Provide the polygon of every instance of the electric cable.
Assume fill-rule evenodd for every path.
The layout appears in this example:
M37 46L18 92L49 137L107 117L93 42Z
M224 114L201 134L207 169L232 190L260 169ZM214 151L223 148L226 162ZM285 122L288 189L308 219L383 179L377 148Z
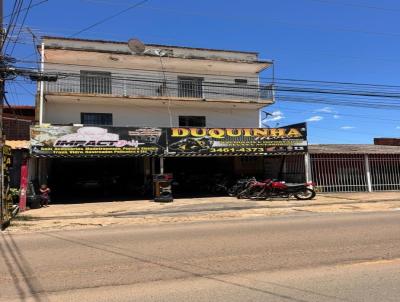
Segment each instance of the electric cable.
M127 8L120 11L97 22L80 30L73 34L69 36L70 38L78 35L92 28L108 21L128 11L140 6L149 1L150 0L142 0L132 5Z

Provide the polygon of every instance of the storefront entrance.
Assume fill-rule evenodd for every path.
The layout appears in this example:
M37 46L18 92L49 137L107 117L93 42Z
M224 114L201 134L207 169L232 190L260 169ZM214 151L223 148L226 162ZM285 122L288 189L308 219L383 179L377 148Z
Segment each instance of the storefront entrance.
M260 180L269 178L285 180L291 182L299 182L304 181L304 161L303 156L217 156L213 157L166 157L164 161L164 169L165 173L172 173L174 178L173 195L176 197L195 197L227 195L222 186L230 186L237 180L241 178L255 177Z
M137 198L143 198L148 192L148 184L145 175L144 158L92 158L78 159L56 159L46 160L47 164L48 178L47 182L52 191L52 196L53 202L68 203L80 202L120 200L131 200Z

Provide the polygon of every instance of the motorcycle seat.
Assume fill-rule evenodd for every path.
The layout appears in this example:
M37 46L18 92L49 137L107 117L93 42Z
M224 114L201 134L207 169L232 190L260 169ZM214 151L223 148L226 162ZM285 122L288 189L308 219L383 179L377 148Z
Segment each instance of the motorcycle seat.
M305 186L304 184L300 184L296 183L298 184L294 183L286 183L285 185L288 187L292 188L297 187L305 187Z

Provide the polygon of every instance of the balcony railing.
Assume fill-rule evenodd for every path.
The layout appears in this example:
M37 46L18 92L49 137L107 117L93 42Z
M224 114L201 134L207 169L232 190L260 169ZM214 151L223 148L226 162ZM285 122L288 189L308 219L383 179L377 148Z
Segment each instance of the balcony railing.
M94 95L92 94L110 95L119 97L156 97L193 99L208 99L250 101L256 102L273 100L273 90L271 85L245 84L230 83L221 80L217 81L206 81L201 78L191 78L185 77L176 79L165 79L143 78L111 75L106 73L97 73L70 75L64 77L60 77L57 82L45 82L45 93L60 93L83 94Z

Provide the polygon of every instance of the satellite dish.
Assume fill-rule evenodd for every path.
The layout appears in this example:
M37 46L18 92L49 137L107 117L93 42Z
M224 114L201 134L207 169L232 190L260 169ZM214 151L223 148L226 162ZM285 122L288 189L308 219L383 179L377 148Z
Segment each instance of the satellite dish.
M136 54L140 54L144 53L145 49L145 45L138 39L134 38L128 41L128 46L131 51Z

